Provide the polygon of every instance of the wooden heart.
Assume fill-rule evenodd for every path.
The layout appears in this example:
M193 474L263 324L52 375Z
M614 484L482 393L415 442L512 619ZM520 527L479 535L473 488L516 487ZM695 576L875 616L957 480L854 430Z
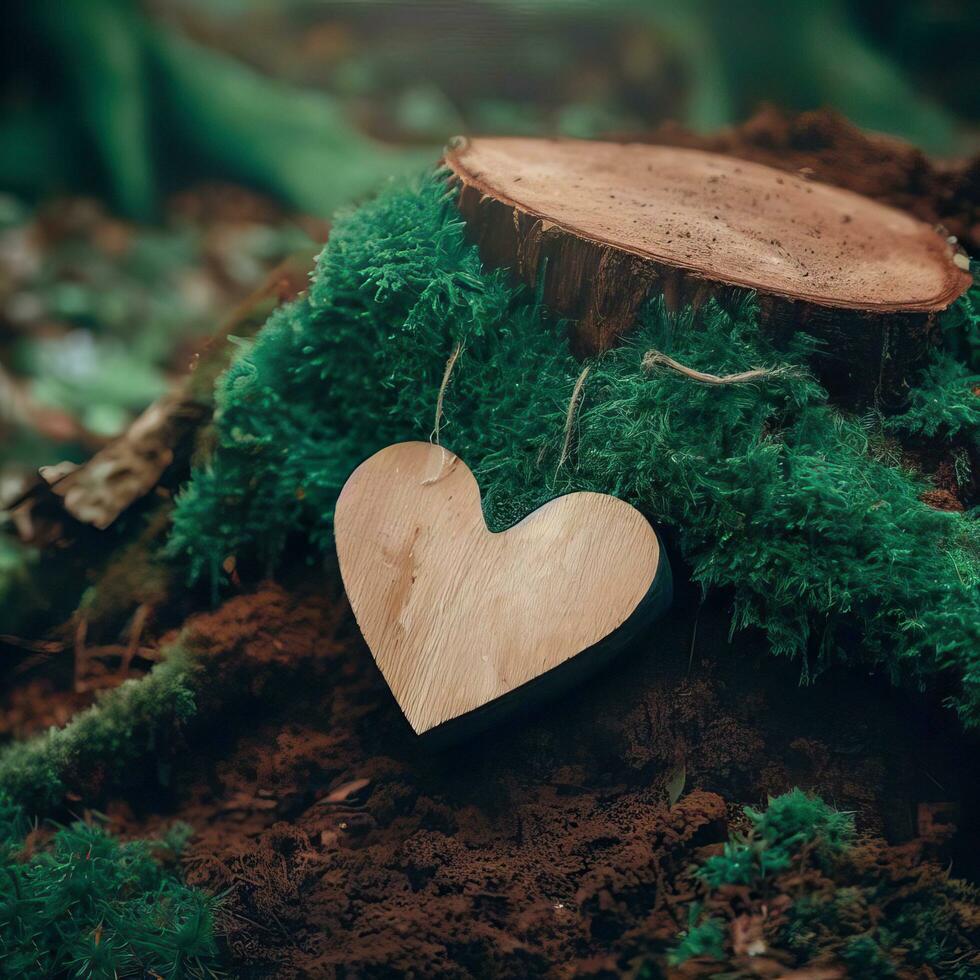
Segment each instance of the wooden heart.
M477 479L460 459L443 448L419 441L388 446L360 465L345 484L336 506L335 533L342 578L360 629L384 677L412 727L418 734L479 714L481 726L510 706L527 700L509 697L519 690L530 695L531 683L547 675L555 682L542 688L543 693L560 689L603 660L628 637L624 624L647 620L670 603L670 576L653 527L633 506L606 494L579 492L553 499L507 531L491 533L484 522Z

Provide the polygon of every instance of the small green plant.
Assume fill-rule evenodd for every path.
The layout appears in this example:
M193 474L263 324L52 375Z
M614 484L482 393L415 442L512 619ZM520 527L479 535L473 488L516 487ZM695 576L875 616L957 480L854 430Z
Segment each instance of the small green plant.
M882 978L925 969L929 975L966 980L980 969L975 905L978 891L931 863L919 861L907 847L890 849L882 841L858 841L851 815L836 811L821 800L797 789L770 800L766 810L744 809L750 827L746 833L732 835L720 854L709 856L690 872L698 898L689 907L688 925L667 957L674 967L697 961L746 970L738 975L772 975L763 970L776 965L787 971L816 963L847 968L848 976ZM752 963L759 963L761 972L753 972Z
M707 859L697 875L712 887L752 884L756 879L788 870L794 858L806 847L814 857L823 862L830 860L850 843L854 834L853 820L849 815L836 812L818 799L808 796L798 789L770 801L769 807L764 812L745 807L745 815L752 825L752 831L743 838L736 838L725 844L723 853Z
M195 711L192 656L180 646L166 650L166 658L144 678L125 681L121 686L102 695L92 707L76 715L67 726L49 731L32 739L12 744L0 751L0 793L32 813L43 813L63 798L67 779L105 768L110 776L124 773L127 766L163 746Z
M968 370L974 374L980 373L980 288L975 285L973 289L961 298L943 317L943 329L945 345L959 361L965 364ZM974 273L976 284L976 271Z
M947 353L941 351L936 353L924 372L918 386L910 391L906 410L888 421L888 427L893 431L928 437L939 435L949 437L961 434L974 435L980 431L980 396L976 393L980 388L980 374L971 373L962 362Z
M759 878L788 870L794 858L806 847L814 857L825 862L843 850L853 840L854 828L851 816L833 810L820 800L809 796L797 789L771 800L766 810L759 811L746 807L744 812L751 825L751 832L743 838L735 838L726 843L722 854L707 858L697 875L713 888L725 885L749 885Z
M0 969L4 976L28 978L69 977L100 979L153 976L169 979L212 976L219 960L214 928L217 900L187 885L161 859L175 857L187 839L187 828L177 825L162 841L119 841L100 826L79 822L58 829L45 846L27 846L24 839L30 828L22 809L0 796Z
M699 902L691 905L691 923L674 950L669 954L668 959L671 965L680 965L694 958L707 958L713 960L721 960L724 956L725 931L723 923L713 918L697 921L700 908Z

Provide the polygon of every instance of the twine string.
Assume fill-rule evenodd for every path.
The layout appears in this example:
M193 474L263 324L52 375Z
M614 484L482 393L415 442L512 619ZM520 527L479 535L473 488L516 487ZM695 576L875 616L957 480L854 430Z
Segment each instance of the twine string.
M565 422L563 443L559 461L556 470L556 476L563 466L569 455L575 419L580 402L582 390L586 379L593 365L587 363L580 374L576 382L568 405Z
M443 414L444 399L451 377L453 369L463 350L463 342L458 342L447 361L437 397L435 412L434 426L429 440L436 445L440 445L440 433Z
M659 366L665 366L693 380L710 385L724 385L746 383L787 375L790 370L784 367L770 368L759 368L721 376L695 370L659 351L651 349L642 356L642 368L648 372Z
M692 380L709 385L725 385L749 383L793 373L788 367L758 368L722 376L696 370L655 349L644 352L641 363L643 369L648 372L659 366L666 367ZM556 477L570 457L576 420L580 408L584 386L593 364L586 364L579 374L572 391L566 413L561 452L555 473ZM461 340L455 346L447 361L437 396L433 429L429 441L440 447L441 429L444 412L444 401L455 365L465 348Z

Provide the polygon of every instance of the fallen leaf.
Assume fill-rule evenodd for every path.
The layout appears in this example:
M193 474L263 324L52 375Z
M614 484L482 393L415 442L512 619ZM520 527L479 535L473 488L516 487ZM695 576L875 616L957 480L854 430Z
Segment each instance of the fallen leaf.
M674 805L683 793L686 781L686 764L683 763L673 771L668 778L666 785L666 789L670 806Z

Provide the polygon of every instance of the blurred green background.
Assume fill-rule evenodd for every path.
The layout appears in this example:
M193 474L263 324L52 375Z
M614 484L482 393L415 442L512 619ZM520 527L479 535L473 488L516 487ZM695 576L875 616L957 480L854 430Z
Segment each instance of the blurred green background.
M785 0L358 0L33 0L10 9L3 61L3 187L34 197L59 189L94 189L127 215L145 218L157 214L161 194L207 174L248 182L301 209L327 214L337 203L370 189L385 174L422 159L407 146L436 148L454 132L560 133L578 136L639 133L670 117L704 130L740 120L765 99L792 110L832 105L861 126L902 136L933 152L948 153L970 147L980 106L980 11L967 0L897 0L891 3Z
M364 196L389 176L411 172L435 160L445 139L459 132L641 137L669 118L701 131L744 120L763 100L793 111L831 105L862 126L903 137L938 155L974 152L980 131L980 14L969 0L823 0L746 0L360 0L26 0L8 5L0 46L0 506L18 495L40 464L83 458L123 428L182 371L202 337L285 256L324 239L333 209Z

